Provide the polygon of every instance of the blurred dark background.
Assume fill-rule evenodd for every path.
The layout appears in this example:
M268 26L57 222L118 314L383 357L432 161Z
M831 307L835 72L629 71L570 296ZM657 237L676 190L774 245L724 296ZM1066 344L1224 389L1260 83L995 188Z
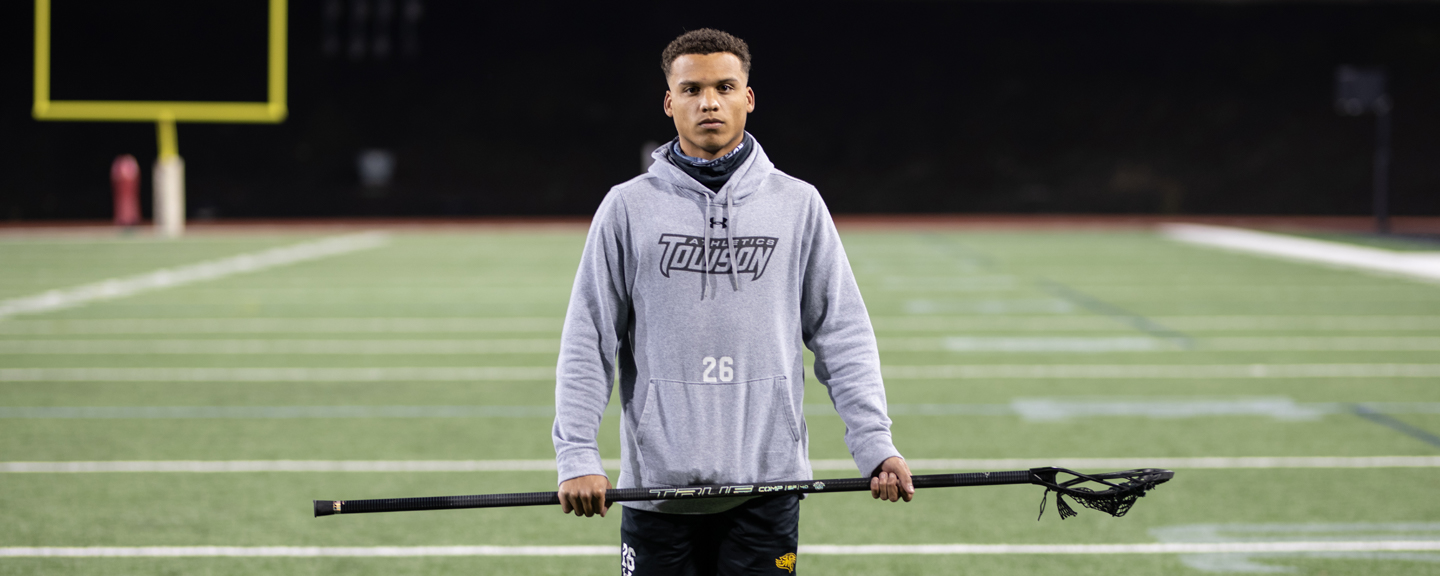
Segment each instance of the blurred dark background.
M642 145L673 138L673 127L659 109L664 89L658 55L668 41L689 28L716 27L745 38L752 48L758 107L748 125L780 169L816 184L834 212L941 212L1366 214L1369 207L1375 118L1340 116L1334 109L1334 73L1340 64L1385 67L1394 103L1393 211L1401 215L1440 215L1440 5L1431 3L898 1L721 3L472 2L429 0L292 0L289 12L289 118L282 124L180 124L191 218L591 214L609 187L639 174ZM54 99L264 100L265 0L217 2L54 0ZM109 218L109 165L117 154L132 153L140 159L148 215L149 168L156 154L155 126L148 123L39 122L31 119L33 4L19 0L0 4L0 136L0 220ZM356 164L363 151L377 152L394 166L388 183L363 183Z

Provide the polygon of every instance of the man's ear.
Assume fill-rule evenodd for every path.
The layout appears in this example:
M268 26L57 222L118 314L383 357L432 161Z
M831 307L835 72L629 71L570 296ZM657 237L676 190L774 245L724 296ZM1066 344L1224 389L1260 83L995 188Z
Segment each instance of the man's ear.
M753 88L746 86L747 100L747 113L751 113L754 112L756 105L756 100Z
M674 116L672 108L671 95L670 91L667 90L664 97L663 102L663 108L664 112L667 117L673 117ZM753 102L751 106L753 109Z

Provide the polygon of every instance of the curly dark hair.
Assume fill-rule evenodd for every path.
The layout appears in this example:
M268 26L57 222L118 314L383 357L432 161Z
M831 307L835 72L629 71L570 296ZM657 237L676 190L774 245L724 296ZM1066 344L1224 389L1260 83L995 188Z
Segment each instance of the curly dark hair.
M662 69L668 79L671 72L671 64L681 55L696 54L702 55L725 52L735 55L740 61L745 74L749 75L751 62L748 46L743 40L725 32L708 28L704 28L687 32L673 40L662 53Z

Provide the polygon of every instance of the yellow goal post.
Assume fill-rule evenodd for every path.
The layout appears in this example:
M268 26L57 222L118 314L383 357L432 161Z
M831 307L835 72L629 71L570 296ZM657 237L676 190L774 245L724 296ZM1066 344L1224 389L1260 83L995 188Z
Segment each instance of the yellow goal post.
M286 93L287 57L287 0L269 0L267 56L267 100L263 102L131 101L52 100L50 96L51 62L51 0L35 0L34 93L33 116L39 121L153 122L157 124L158 153L156 183L156 197L160 201L162 184L180 186L166 195L179 195L177 199L167 199L167 212L179 211L180 223L160 227L166 235L178 235L183 226L183 169L180 165L175 124L179 122L232 123L280 123L287 117ZM161 166L167 163L173 166L166 171L181 170L172 176L182 181L175 183L161 182ZM157 204L155 221L160 225L162 208Z

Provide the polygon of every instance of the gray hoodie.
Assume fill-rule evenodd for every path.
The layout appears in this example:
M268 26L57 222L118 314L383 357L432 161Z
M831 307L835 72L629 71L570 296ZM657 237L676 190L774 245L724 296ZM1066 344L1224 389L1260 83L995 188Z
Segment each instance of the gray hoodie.
M621 406L621 488L811 479L807 429L803 414L804 345L815 353L815 376L825 386L846 427L845 440L861 475L869 476L885 459L899 455L892 442L876 343L868 315L830 214L815 187L777 170L756 141L754 150L718 192L713 192L671 164L663 145L648 172L610 190L592 221L566 315L557 370L556 417L552 433L560 481L604 472L596 438L618 369ZM743 498L624 503L636 509L674 513L716 513L740 504Z

